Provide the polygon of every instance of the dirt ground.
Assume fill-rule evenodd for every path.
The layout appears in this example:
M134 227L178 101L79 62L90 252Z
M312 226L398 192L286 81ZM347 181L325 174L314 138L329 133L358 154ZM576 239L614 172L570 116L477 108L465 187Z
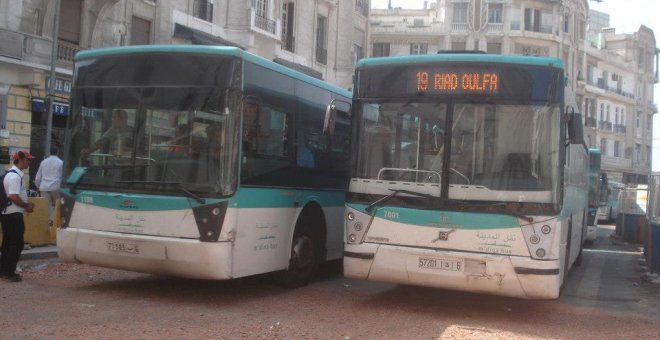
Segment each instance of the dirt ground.
M0 282L0 339L44 338L147 339L173 338L192 339L206 337L222 339L464 339L522 339L545 338L572 339L660 339L660 288L641 280L637 263L640 256L631 251L618 252L600 247L610 243L604 238L586 253L583 268L572 271L561 298L551 301L531 301L426 288L344 279L339 275L336 264L327 268L324 275L310 285L295 290L276 286L267 275L223 282L177 279L46 260L24 263L23 283Z

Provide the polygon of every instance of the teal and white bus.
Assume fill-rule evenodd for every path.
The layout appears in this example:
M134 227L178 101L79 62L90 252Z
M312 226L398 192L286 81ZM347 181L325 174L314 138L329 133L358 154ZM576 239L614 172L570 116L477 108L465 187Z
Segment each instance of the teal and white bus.
M588 148L589 162L589 190L588 213L587 227L585 239L585 243L593 243L597 237L598 223L597 215L600 207L601 191L605 189L603 186L606 182L601 173L601 153L600 149L594 148Z
M492 55L463 53L363 59L357 63L353 101L351 166L345 220L344 275L352 278L435 287L524 298L546 299L557 298L568 271L581 254L587 211L588 187L588 158L580 115L564 108L564 71L562 61L556 58Z
M153 45L91 50L76 54L72 107L65 153L65 184L62 190L61 208L62 226L57 235L58 255L64 260L133 271L202 279L228 279L279 271L286 282L296 285L307 282L320 261L342 258L343 217L350 134L348 112L352 93L236 48L211 46L163 46ZM323 132L328 104L336 108L335 127L332 135Z

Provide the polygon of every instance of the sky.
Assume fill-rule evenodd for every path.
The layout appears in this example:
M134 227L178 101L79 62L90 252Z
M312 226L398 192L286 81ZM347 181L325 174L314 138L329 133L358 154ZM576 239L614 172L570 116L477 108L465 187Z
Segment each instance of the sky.
M610 26L616 28L616 33L633 33L637 31L641 25L645 25L654 31L656 42L656 46L660 45L660 19L657 17L660 12L660 0L601 0L600 2L588 0L590 8L610 15ZM660 113L654 115L653 134L653 157L652 171L660 171ZM391 0L393 7L399 7L411 9L421 9L424 5L424 0ZM385 9L388 5L388 0L371 0L372 8L378 8ZM654 88L654 102L660 105L660 84L656 84ZM427 0L430 4L434 0Z

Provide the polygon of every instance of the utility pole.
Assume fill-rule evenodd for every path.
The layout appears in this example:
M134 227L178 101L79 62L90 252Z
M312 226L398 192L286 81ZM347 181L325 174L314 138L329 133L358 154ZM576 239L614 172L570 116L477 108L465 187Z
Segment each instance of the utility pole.
M53 29L52 46L50 76L47 92L47 123L46 128L44 157L50 155L51 139L53 119L53 107L54 101L53 97L56 75L56 66L58 47L59 15L60 17L60 0L54 0L55 6L53 25Z

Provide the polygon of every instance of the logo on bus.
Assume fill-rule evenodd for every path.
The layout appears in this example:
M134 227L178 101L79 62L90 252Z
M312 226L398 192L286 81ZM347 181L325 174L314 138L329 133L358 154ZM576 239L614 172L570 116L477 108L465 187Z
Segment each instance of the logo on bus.
M136 203L134 201L130 200L123 200L120 204L120 208L127 209L138 209L138 207Z

